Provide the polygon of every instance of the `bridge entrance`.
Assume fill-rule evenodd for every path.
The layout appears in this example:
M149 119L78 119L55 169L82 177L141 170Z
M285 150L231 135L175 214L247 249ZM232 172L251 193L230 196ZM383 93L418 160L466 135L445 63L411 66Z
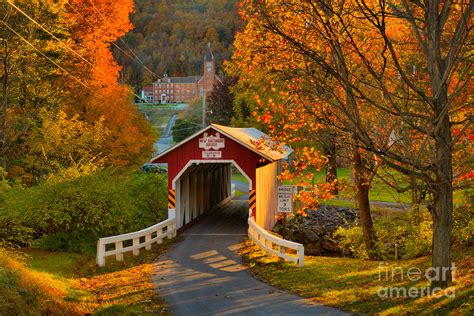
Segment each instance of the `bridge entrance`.
M207 212L232 198L232 186L231 182L233 165L244 176L248 183L249 215L254 217L256 223L269 231L276 222L278 176L281 171L281 160L286 158L293 152L289 147L271 148L269 136L254 128L234 128L213 124L193 135L152 159L152 163L168 163L168 210L169 218L176 218L176 227L181 230Z

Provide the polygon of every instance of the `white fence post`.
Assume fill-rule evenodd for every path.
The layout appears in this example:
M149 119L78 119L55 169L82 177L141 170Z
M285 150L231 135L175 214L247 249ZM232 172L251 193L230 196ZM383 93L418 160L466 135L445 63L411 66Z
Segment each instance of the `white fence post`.
M151 240L151 233L149 233L145 235L145 241L146 245L145 248L146 250L150 250L151 248L151 243L149 243Z
M140 238L138 237L134 238L133 239L133 254L134 256L138 256L140 253L139 242L140 244Z
M177 233L176 227L176 223L174 221L169 227L171 230L171 235L168 236L169 239L171 239L175 237L176 237Z
M119 261L123 261L124 256L123 255L122 251L123 247L123 241L118 241L116 242L115 243L115 250L117 251L116 256L116 260Z
M157 233L157 239L158 237L157 242L158 244L162 244L163 243L163 239L158 236L162 236L163 234L163 228L159 228L156 233Z
M96 262L99 267L101 267L105 266L105 245L101 242L100 238L99 241L97 243L97 253Z
M253 217L249 217L248 222L249 226L248 233L249 238L261 249L269 255L274 255L279 258L288 260L297 263L298 267L302 267L304 264L304 246L301 244L286 240L273 235L269 233L261 227L254 221ZM285 248L292 249L296 251L296 257L286 253ZM273 249L273 244L277 246L276 249Z
M297 250L298 260L298 267L303 267L304 265L304 246L302 245L300 245Z
M105 257L115 255L116 260L120 261L124 258L123 254L130 251L135 255L139 255L141 248L151 249L151 244L155 242L160 242L166 237L170 239L176 236L176 222L175 218L170 218L152 226L139 231L110 237L100 238L97 243L96 264L101 267L105 266ZM115 249L113 250L106 251L106 246L110 244L115 244ZM130 240L133 242L131 246L124 247L124 242ZM145 243L140 243L140 238L145 238ZM152 233L156 233L156 236L152 238ZM166 227L166 232L163 231Z

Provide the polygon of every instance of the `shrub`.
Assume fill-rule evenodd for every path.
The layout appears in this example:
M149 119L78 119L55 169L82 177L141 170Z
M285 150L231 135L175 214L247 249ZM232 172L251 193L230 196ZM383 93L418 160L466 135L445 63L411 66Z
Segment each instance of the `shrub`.
M364 242L361 228L358 226L356 221L355 226L339 227L333 234L334 238L338 243L338 245L344 254L351 254L358 258L368 259L368 256Z
M137 174L129 177L113 175L109 172L102 172L78 178L72 181L60 183L45 183L29 188L16 188L3 193L2 204L0 208L0 237L6 243L24 246L32 243L36 246L51 250L66 250L84 252L93 252L98 238L127 232L142 229L166 218L167 214L166 201L166 185L164 175L150 174Z
M432 236L431 223L428 214L424 214L424 218L420 224L416 226L412 213L394 216L382 217L374 219L374 229L376 240L372 251L375 257L381 259L394 259L395 255L395 247L399 248L397 256L405 259L413 258L429 254ZM343 252L351 254L355 257L364 259L368 258L367 250L363 239L362 230L359 226L351 226L346 228L341 227L334 233L334 237L338 242L339 246Z
M462 205L454 208L453 213L453 241L454 243L466 246L470 246L474 244L474 212L473 208L468 205Z

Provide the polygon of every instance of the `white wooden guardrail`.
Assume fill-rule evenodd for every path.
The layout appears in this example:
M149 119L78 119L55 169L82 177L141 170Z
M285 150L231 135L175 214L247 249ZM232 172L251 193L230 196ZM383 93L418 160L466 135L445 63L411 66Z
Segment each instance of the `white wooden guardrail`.
M166 236L170 239L176 236L176 218L171 218L139 231L125 234L102 238L100 238L97 244L97 256L96 261L98 266L102 267L105 266L105 257L115 255L117 261L123 261L123 254L132 250L133 255L139 255L141 247L147 250L151 249L151 246L154 242L161 243ZM114 249L106 250L106 247L111 244L115 245ZM126 246L123 245L127 242L132 245Z
M268 254L272 254L281 258L297 263L298 267L302 267L304 264L304 246L301 244L286 240L273 235L269 233L264 229L257 224L253 218L254 217L249 217L248 222L249 226L248 233L249 238L251 238L255 244L265 251ZM296 257L285 253L285 248L296 250ZM277 250L273 248L273 245L276 245Z

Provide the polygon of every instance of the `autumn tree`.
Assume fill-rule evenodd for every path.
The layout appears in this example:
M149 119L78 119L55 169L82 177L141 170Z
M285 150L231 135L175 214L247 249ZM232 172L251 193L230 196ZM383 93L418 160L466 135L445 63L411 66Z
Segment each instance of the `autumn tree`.
M61 181L71 180L84 175L88 175L101 169L104 165L107 157L101 153L102 147L110 132L104 126L104 117L100 118L96 123L90 124L80 119L79 114L71 117L61 110L55 112L44 110L38 115L41 121L40 125L31 131L30 142L31 146L29 155L33 158L30 162L30 167L35 168L37 172L51 179L55 178Z
M79 139L91 129L101 134L100 145L88 146L92 152L83 157L86 161L92 155L106 159L106 166L125 166L137 164L151 155L153 136L151 129L132 103L133 90L119 83L119 67L112 56L110 45L132 28L128 17L133 8L133 2L128 0L114 1L67 1L56 2L47 0L27 1L1 2L1 52L2 106L0 110L0 136L3 140L0 150L3 164L8 169L16 166L38 177L43 177L46 165L39 165L44 157L57 157L62 154L59 146L51 147L46 156L41 153L38 135L52 135L54 125L45 123L45 118L58 117L65 126L85 128L83 132L72 133ZM61 160L61 168L67 168L67 161ZM80 160L77 155L73 155L76 162ZM96 130L100 125L101 131Z
M369 199L369 188L379 166L378 161L362 149L357 135L351 131L350 127L337 112L331 112L329 107L318 106L324 103L331 104L351 104L345 110L356 115L362 119L363 115L360 102L355 99L353 91L342 86L336 87L329 79L325 69L311 69L311 60L302 55L298 47L292 47L278 31L271 29L282 26L300 36L314 49L323 49L325 55L331 56L336 50L323 45L320 32L309 33L306 29L309 24L304 26L304 30L298 29L298 16L287 21L288 8L278 3L270 2L253 7L250 3L247 7L248 11L243 16L249 19L246 31L238 36L236 42L237 51L233 60L248 73L239 73L244 83L260 87L258 102L262 110L260 116L270 127L278 138L293 145L302 142L305 149L309 140L313 142L312 147L317 147L315 135L320 135L318 142L331 160L326 161L334 166L335 155L330 146L334 139L329 139L324 136L325 133L336 135L335 130L346 135L338 138L352 148L352 160L357 204L361 215L360 221L368 254L373 258L374 234ZM333 55L337 57L330 62L334 72L338 72L346 62L345 55ZM319 156L315 156L313 169L319 170ZM358 66L352 64L351 69L343 69L347 74ZM335 175L330 173L330 180L336 181ZM337 193L333 184L332 192ZM274 21L286 21L279 24ZM313 164L308 162L308 167ZM365 118L371 117L367 114Z
M91 89L85 90L81 88L74 90L80 101L68 108L70 115L79 114L90 123L97 121L101 116L105 117L104 125L110 132L102 150L107 156L110 164L118 166L125 166L138 163L145 158L150 156L152 151L153 135L149 125L133 104L133 91L127 86L118 83L120 68L112 56L111 45L130 30L132 26L129 20L129 16L133 9L133 0L124 0L111 2L103 0L89 0L85 1L70 1L68 5L68 14L71 24L71 32L78 46L82 48L82 54L87 62L83 66L88 76L87 83ZM84 60L79 61L83 64Z
M73 64L70 57L62 46L48 34L41 31L38 26L7 2L1 2L0 7L0 54L1 61L0 70L2 85L2 101L0 109L0 154L1 166L6 169L16 166L25 170L25 159L29 152L29 136L32 130L40 125L38 118L40 111L47 109L53 111L58 109L69 96L70 89L76 82L70 75ZM70 35L67 22L60 13L63 8L62 4L46 1L15 1L16 6L30 15L47 28L59 39L66 41ZM62 65L60 70L57 65Z
M129 53L125 45L130 46L145 65L154 72L159 75L166 73L171 76L179 76L198 75L202 73L202 47L206 42L211 42L218 72L219 72L223 61L230 58L233 50L234 33L241 28L242 23L237 13L237 0L217 0L195 1L184 0L166 1L147 1L135 1L135 11L131 18L134 28L120 41L113 47L114 55L123 67L123 76L126 82L133 85L138 80L140 85L148 85L157 78L151 79L151 73L141 66L140 62Z
M217 81L214 86L213 90L210 92L206 99L207 103L207 108L209 112L207 119L210 123L215 123L223 125L229 125L232 118L234 114L233 112L234 102L234 96L231 90L232 86L236 83L237 79L230 77L226 77L221 81Z
M243 15L247 20L247 28L243 36L252 44L241 46L236 53L236 59L248 69L263 71L262 82L267 82L268 73L277 74L287 87L283 92L288 94L287 103L299 105L284 110L304 109L314 120L323 122L350 136L349 141L354 148L354 166L360 165L362 157L373 155L373 166L382 163L415 180L410 183L423 192L433 220L432 266L439 272L432 282L432 286L446 287L451 282L451 259L450 255L453 184L453 148L472 125L472 105L468 91L472 84L472 53L468 45L471 40L473 1L454 3L450 1L409 2L404 0L400 1L294 1L244 1ZM367 184L362 183L361 189L367 189ZM453 136L453 128L460 131Z

